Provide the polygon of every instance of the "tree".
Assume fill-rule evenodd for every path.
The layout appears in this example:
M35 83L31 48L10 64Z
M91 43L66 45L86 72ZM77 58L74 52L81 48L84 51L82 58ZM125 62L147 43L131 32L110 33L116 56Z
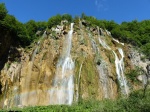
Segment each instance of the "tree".
M68 14L64 14L63 16L62 14L62 20L67 20L68 22L72 22L72 16Z
M29 34L30 38L30 39L32 42L35 38L35 34L37 30L38 29L37 24L34 20L31 20L26 23L25 24L26 29L28 34Z
M43 21L40 21L36 23L37 25L37 30L38 30L42 31L46 29L47 25L47 22Z
M4 3L0 3L0 20L3 20L7 14L8 11L7 10Z
M48 21L48 27L51 28L54 26L55 26L61 23L62 18L61 15L58 14L58 15L51 17Z

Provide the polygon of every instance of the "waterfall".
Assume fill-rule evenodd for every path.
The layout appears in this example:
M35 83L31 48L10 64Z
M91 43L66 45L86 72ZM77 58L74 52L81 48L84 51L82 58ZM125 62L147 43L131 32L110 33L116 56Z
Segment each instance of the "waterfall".
M98 62L101 64L97 64L96 67L99 74L99 78L100 86L102 87L102 91L104 98L110 98L111 94L113 94L113 91L109 92L111 91L108 89L112 88L108 86L110 86L108 76L108 72L106 64L101 58L100 60L100 51L96 43L96 42L90 33L87 35L89 35L91 42L91 43L93 50L96 54L96 64L98 60L99 61L100 61L102 62ZM99 37L99 42L101 43L105 43L101 46L105 46L105 48L109 48L108 44L107 46L105 42L102 42L100 38ZM97 31L99 32L99 30ZM97 33L99 34L101 33Z
M50 99L50 104L64 104L71 105L73 101L74 87L73 74L74 76L74 62L72 60L70 53L71 49L71 45L73 29L73 23L71 23L71 30L69 31L64 43L63 51L62 51L63 53L58 61L56 70L56 74L53 82L53 86L50 91L49 89Z
M129 89L127 85L127 81L124 75L124 64L123 60L124 56L123 51L121 48L118 48L118 50L121 55L121 57L120 61L117 55L113 50L113 52L115 56L115 63L117 76L120 86L122 93L128 95L129 91Z
M99 31L99 27L97 27L98 35L98 39L100 44L106 49L110 50L111 49L102 38L99 38L104 36L100 36L100 30L102 33L102 31L101 27Z
M80 100L79 99L79 89L80 85L79 87L80 81L81 73L83 62L83 60L80 66L79 72L78 83L77 91L76 96L76 101Z
M122 43L117 40L113 38L114 41L120 44L124 45L124 43Z
M112 50L115 56L115 64L116 68L117 78L119 82L122 93L128 95L129 91L129 87L127 85L127 81L124 75L124 63L123 59L124 57L123 50L120 48L118 48L118 50L121 56L121 57L120 61L116 53L114 53L116 52ZM111 49L106 43L103 39L100 38L100 36L97 38L99 39L99 43L106 49L111 50ZM121 43L117 40L113 38L114 42L115 40L116 42L121 44L124 45L124 43ZM101 74L103 74L102 72ZM105 78L104 76L103 78Z
M105 48L110 50L111 48L106 44L104 40L103 40L99 37L98 39L100 44Z
M8 89L7 85L8 87L7 81L6 79L5 83L4 94L4 101L3 108L5 108L9 107L8 104L8 100L6 96L6 93Z

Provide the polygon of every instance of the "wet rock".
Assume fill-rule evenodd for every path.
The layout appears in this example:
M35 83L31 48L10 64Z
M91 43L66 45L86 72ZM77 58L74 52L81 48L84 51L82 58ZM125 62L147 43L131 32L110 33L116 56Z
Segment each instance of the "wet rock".
M84 20L82 20L82 25L87 26L88 26L88 23Z
M97 65L100 65L101 64L99 60L97 63Z
M148 76L149 75L150 75L150 64L146 66Z
M132 58L132 54L130 53L128 56L129 60L130 59Z
M68 33L65 29L62 33L64 34L62 35L66 35Z

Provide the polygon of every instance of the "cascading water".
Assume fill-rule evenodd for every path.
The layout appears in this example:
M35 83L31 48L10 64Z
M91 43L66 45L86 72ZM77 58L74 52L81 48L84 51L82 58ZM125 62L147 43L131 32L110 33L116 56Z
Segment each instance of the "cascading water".
M117 40L113 38L113 40L120 44L124 45L124 43L122 43Z
M80 84L79 86L80 83L81 73L83 62L83 60L80 66L79 73L78 81L78 85L76 95L76 101L80 100L79 99L79 88Z
M99 49L94 39L90 33L88 33L89 36L91 40L91 44L94 52L98 54L99 54Z
M71 23L71 29L68 33L67 37L66 37L63 49L63 53L60 58L57 64L56 73L56 74L55 78L53 82L53 86L51 90L49 90L50 98L50 104L66 104L71 105L73 101L74 87L73 74L74 76L74 62L72 60L70 53L71 49L71 45L73 29L73 23Z
M105 39L100 38L103 37L103 36L104 35L100 36L99 27L97 27L98 31L98 39L100 44L106 49L110 50L111 49L106 43L104 40ZM100 30L102 33L103 34L101 27Z
M100 82L102 86L103 94L104 98L111 98L109 97L113 96L112 86L110 85L113 85L109 82L111 82L108 78L108 74L109 74L107 69L108 69L106 65L105 60L104 62L101 58L101 64L100 64L96 66L99 74ZM98 30L98 37L99 35L98 39L100 44L106 49L110 50L111 48L107 45L105 41L100 38L101 37L104 35L100 36L100 34L103 34L102 29L100 29L101 33L99 31L99 27L97 28ZM98 51L99 53L99 50Z
M121 55L121 57L120 61L116 53L114 53L116 52L112 50L115 56L115 63L116 69L117 77L119 81L120 86L122 93L128 95L129 91L129 89L127 85L127 81L124 75L124 64L123 60L124 56L123 51L120 47L118 50ZM98 40L99 38L99 43L106 49L111 50L111 48L107 45L105 41L100 38L100 35L99 37ZM112 39L115 41L119 43L120 43L118 40ZM123 43L121 43L121 44L125 45Z
M115 63L117 76L120 86L121 90L123 94L128 95L129 91L129 89L127 85L127 81L124 75L124 64L123 60L124 56L123 51L120 47L118 50L121 55L121 57L120 61L117 55L113 50L113 52L115 56Z

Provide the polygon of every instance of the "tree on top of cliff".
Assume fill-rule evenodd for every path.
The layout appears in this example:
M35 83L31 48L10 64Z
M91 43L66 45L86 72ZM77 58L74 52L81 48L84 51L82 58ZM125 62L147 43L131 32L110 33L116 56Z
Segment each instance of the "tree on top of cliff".
M4 3L1 3L0 6L0 20L4 19L8 11L7 10Z

